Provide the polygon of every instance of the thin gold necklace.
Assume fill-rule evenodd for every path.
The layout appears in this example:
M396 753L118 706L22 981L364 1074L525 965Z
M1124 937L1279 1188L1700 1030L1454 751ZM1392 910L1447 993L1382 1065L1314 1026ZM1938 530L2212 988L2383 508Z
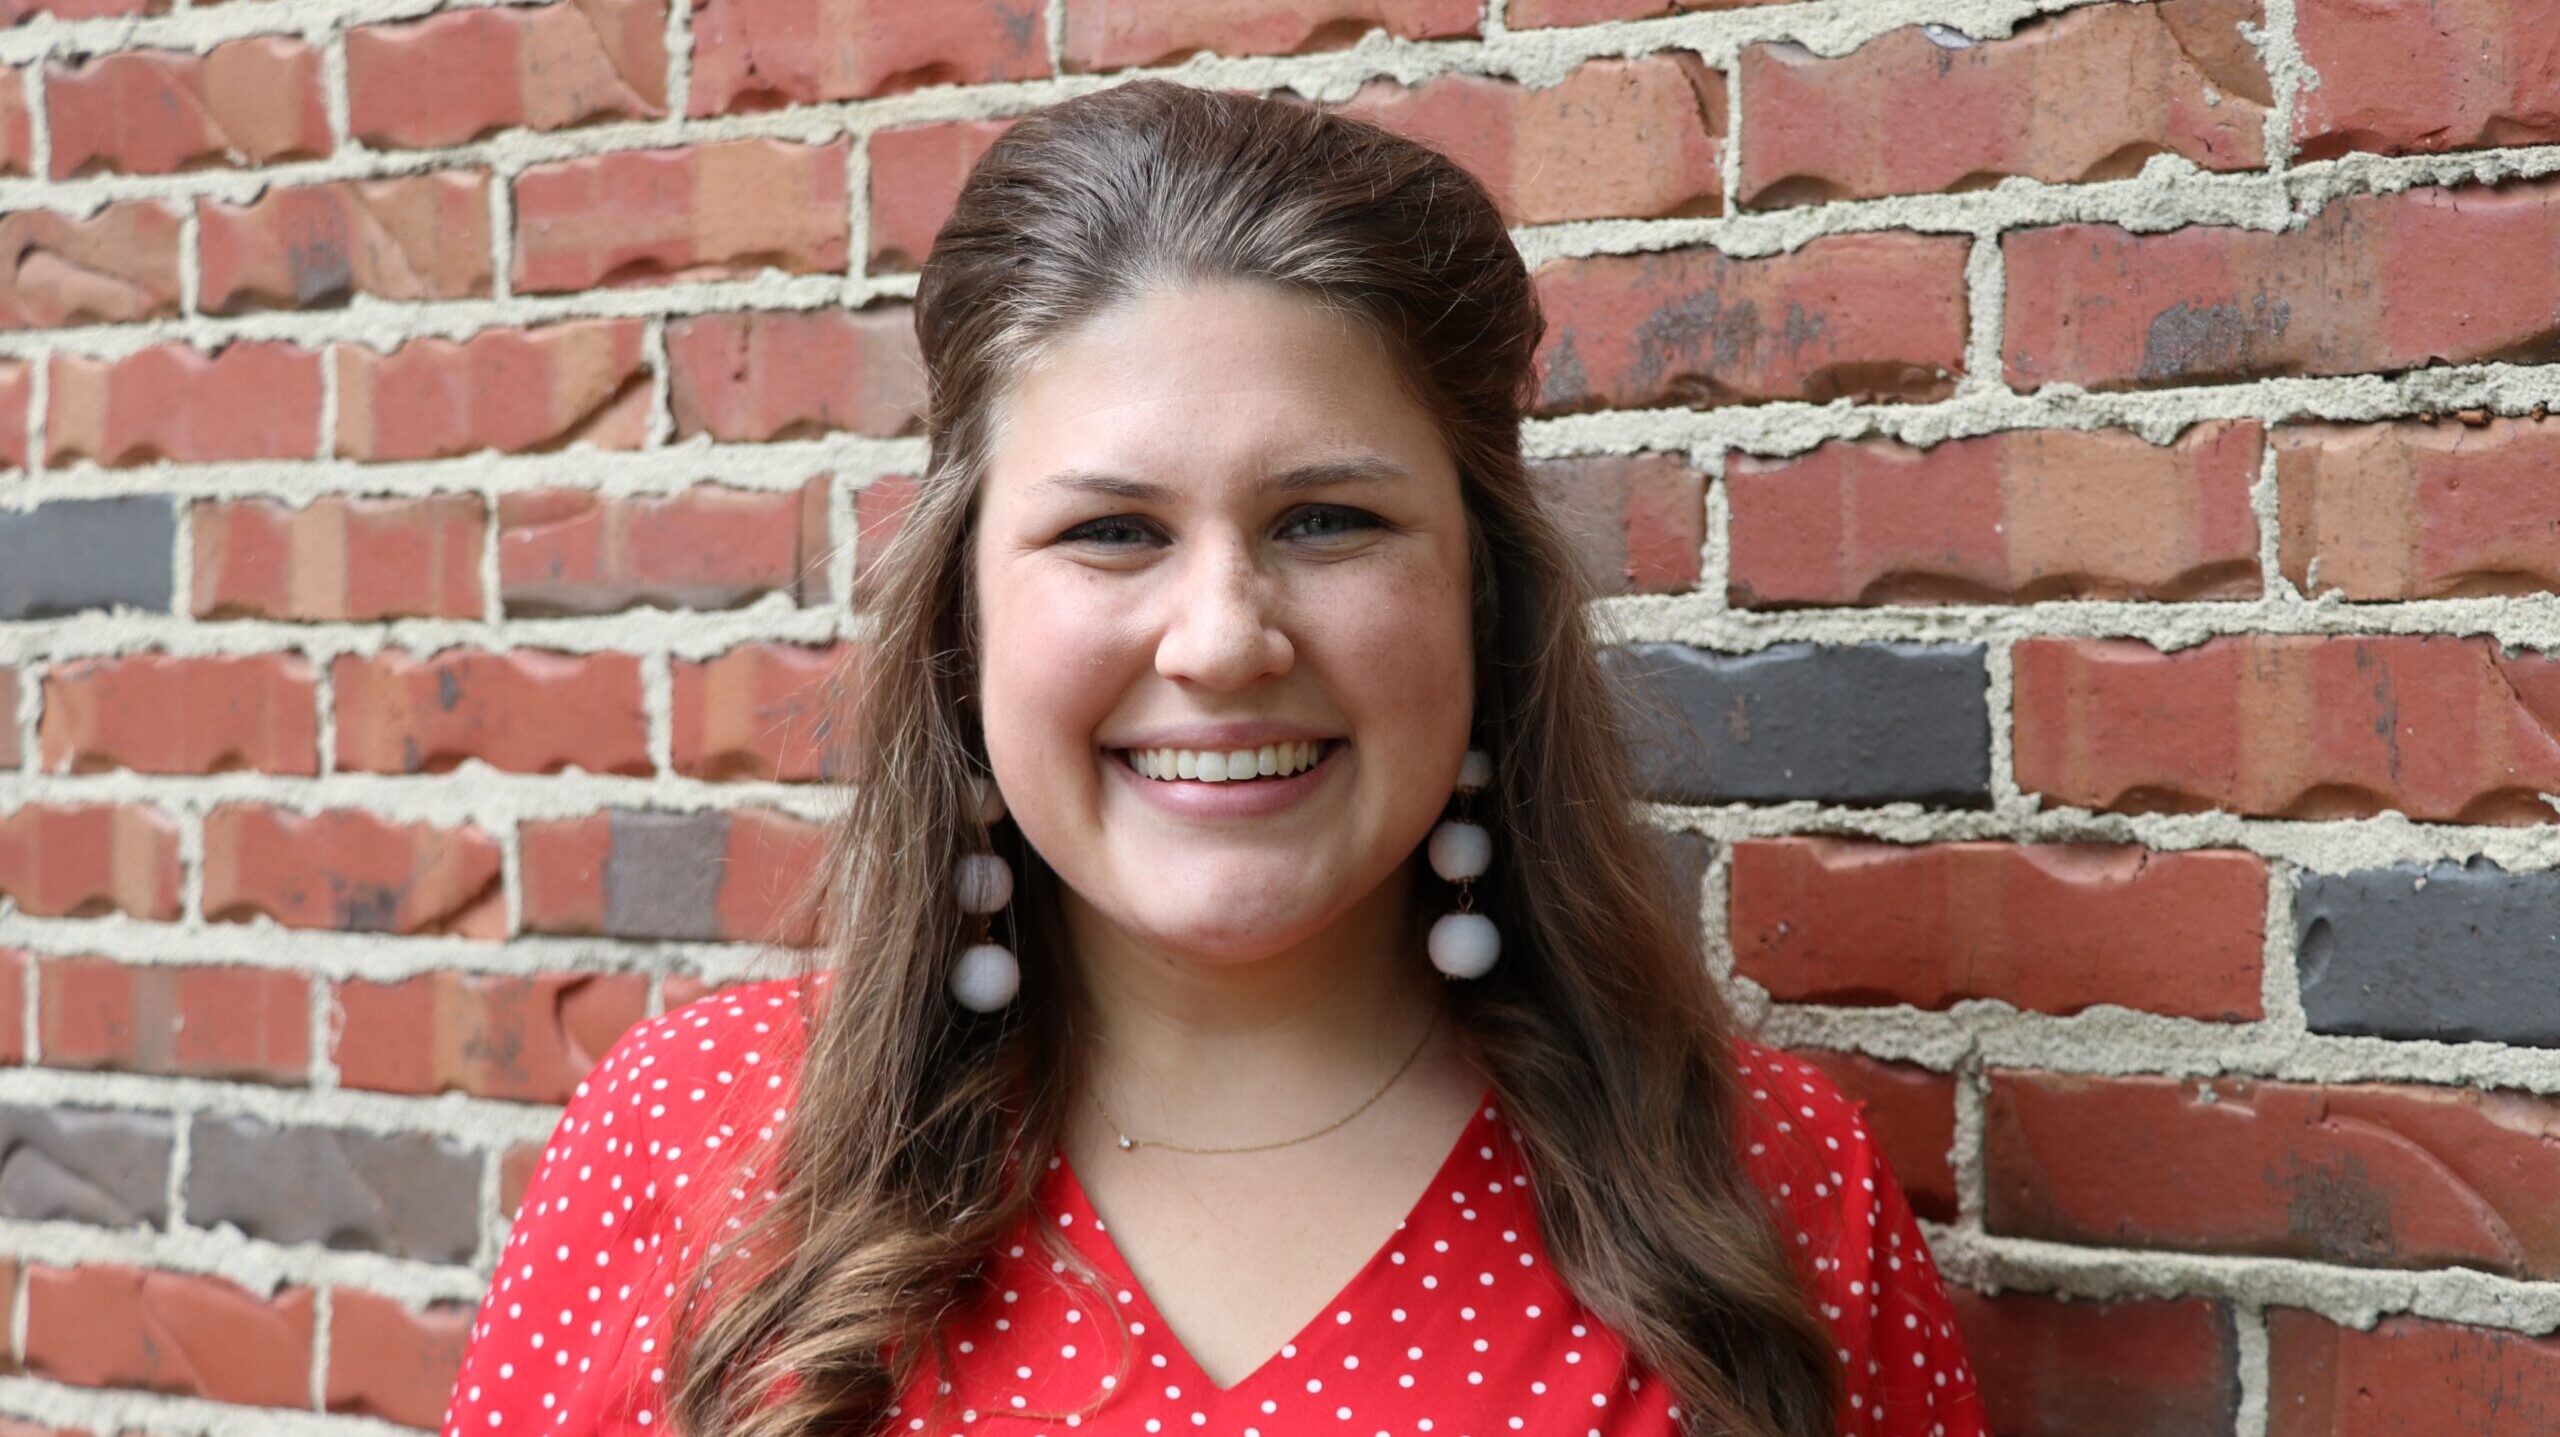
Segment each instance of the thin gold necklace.
M1339 1129L1358 1117L1390 1090L1412 1066L1436 1029L1440 1012L1436 1004L1421 1038L1395 1071L1380 1088L1347 1114L1307 1134L1274 1142L1224 1147L1198 1147L1129 1136L1104 1105L1097 1090L1088 1085L1088 1095L1108 1130L1116 1135L1116 1146L1125 1152L1145 1147L1198 1155L1235 1154L1263 1151L1304 1143Z

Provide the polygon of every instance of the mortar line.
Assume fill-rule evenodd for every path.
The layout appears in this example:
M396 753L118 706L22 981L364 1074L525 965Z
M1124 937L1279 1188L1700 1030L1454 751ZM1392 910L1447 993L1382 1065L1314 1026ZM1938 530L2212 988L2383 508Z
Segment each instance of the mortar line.
M2233 1301L2226 1309L2233 1327L2238 1395L2233 1437L2268 1437L2272 1393L2269 1333L2264 1305L2254 1300Z

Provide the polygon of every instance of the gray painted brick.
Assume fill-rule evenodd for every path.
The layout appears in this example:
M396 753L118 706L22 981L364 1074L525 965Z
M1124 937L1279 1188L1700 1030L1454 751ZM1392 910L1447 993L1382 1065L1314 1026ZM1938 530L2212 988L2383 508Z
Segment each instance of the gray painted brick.
M2299 881L2294 912L2302 997L2310 1029L2329 1034L2560 1046L2560 873L2510 873L2483 857L2464 864L2403 865L2341 874L2304 874Z
M705 941L720 938L717 904L725 860L728 819L722 814L616 809L609 814L610 845L604 877L606 907L604 928L615 937Z
M0 511L0 620L34 619L123 604L160 614L169 611L172 602L175 517L171 500L164 496L122 496L102 499L60 500L21 511Z
M348 1130L275 1127L247 1118L205 1116L193 1122L186 1200L187 1221L201 1227L232 1223L248 1236L281 1243L313 1243L435 1261L466 1261L476 1250L479 1157L447 1139L421 1135L384 1136Z
M104 1111L0 1107L0 1216L29 1220L66 1220L115 1227L162 1224L167 1216L166 1192L174 1145L174 1123L165 1116Z
M1937 807L1980 807L1989 804L1989 722L1984 652L1980 646L1891 642L1839 647L1796 643L1736 656L1667 643L1632 644L1603 651L1602 662L1621 686L1622 712L1641 793L1658 801L1694 804L1810 800L1854 805L1909 801Z

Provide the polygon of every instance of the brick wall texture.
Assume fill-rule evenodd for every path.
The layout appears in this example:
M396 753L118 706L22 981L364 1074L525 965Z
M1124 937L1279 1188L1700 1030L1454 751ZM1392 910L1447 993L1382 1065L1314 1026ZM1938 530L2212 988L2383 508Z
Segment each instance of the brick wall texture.
M0 12L0 1298L0 1437L349 1437L436 1425L473 1305L557 1105L628 1024L753 973L810 930L789 903L827 812L823 690L861 652L868 556L895 527L924 456L909 309L917 266L969 165L1016 115L1139 72L1336 104L1448 149L1504 204L1552 322L1527 444L1595 579L1610 665L1658 702L1633 716L1651 814L1694 884L1710 960L1759 1034L1825 1066L1864 1102L1931 1232L2003 1437L2522 1437L2560 1426L2560 419L2560 0L261 0L7 0Z

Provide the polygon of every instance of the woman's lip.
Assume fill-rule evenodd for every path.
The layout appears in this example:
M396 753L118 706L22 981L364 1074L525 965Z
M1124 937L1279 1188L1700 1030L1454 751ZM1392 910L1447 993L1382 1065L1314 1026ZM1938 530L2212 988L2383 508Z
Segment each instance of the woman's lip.
M1152 779L1138 772L1126 759L1127 749L1106 749L1107 765L1136 790L1138 796L1167 813L1196 818L1244 818L1269 816L1302 802L1328 780L1351 746L1345 741L1328 741L1314 764L1294 775L1222 782Z

